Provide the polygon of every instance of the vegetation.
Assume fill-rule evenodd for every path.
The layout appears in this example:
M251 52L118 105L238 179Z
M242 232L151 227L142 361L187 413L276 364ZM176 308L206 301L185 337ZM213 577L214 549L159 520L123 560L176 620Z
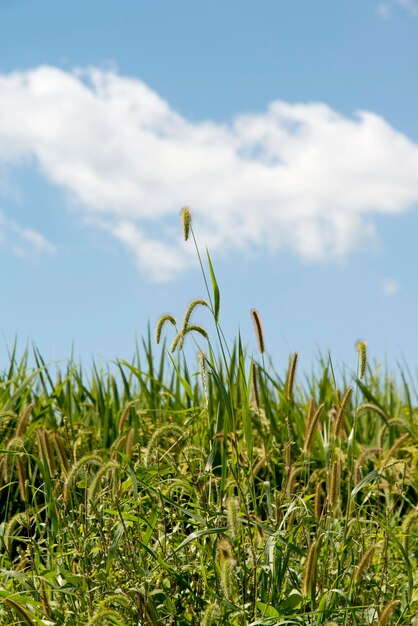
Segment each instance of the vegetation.
M365 342L358 343L358 371L344 376L339 390L329 358L320 364L319 373L302 385L297 382L297 353L291 357L288 370L282 378L268 361L260 314L251 311L258 347L257 358L245 354L239 337L232 347L225 342L219 320L220 294L209 255L207 274L200 259L208 297L191 302L180 324L171 314L164 315L156 327L157 340L170 335L171 347L156 354L149 333L131 364L122 360L104 372L95 367L88 378L80 365L69 362L65 370L52 371L35 349L35 367L29 367L27 351L20 360L13 349L7 369L0 376L1 489L0 494L0 624L9 624L230 625L332 624L344 626L417 624L418 412L405 379L401 388L390 378L368 367ZM195 368L188 364L181 347L187 344L199 353ZM190 211L183 210L184 236L194 238ZM198 315L213 320L214 332L191 321Z

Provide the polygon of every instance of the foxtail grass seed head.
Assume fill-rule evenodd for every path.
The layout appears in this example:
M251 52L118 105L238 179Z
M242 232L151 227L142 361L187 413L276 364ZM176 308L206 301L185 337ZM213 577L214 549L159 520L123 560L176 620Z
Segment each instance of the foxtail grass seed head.
M163 327L167 322L171 323L175 328L176 326L176 321L174 317L170 314L165 314L160 317L160 318L157 324L155 334L156 343L159 344Z
M256 309L252 309L251 314L254 326L259 350L262 355L265 350L265 345L263 329L262 323L259 314Z
M198 354L198 361L201 380L203 390L205 399L205 403L207 406L208 402L208 390L207 386L206 367L205 356L204 352L200 351Z
M303 449L304 453L307 454L311 451L313 439L318 425L319 420L323 411L325 405L323 402L317 409L315 413L308 424L308 428L305 437Z
M16 474L17 472L19 491L20 497L23 502L27 502L28 498L27 488L28 486L26 469L22 457L17 457L15 462L16 466Z
M354 584L361 584L363 577L371 562L373 554L375 550L375 546L373 545L364 553L356 567L355 573L353 578Z
M296 351L291 358L286 382L286 396L287 400L291 400L293 397L293 393L294 383L296 368L298 358L298 354Z
M288 441L285 446L284 450L285 466L286 472L288 472L291 466L292 460L292 442Z
M86 626L93 626L97 625L99 626L106 623L124 623L124 619L123 614L113 609L107 608L102 608L94 614L88 622L87 622Z
M309 597L313 595L313 584L316 566L317 558L318 544L317 540L313 540L309 547L308 552L305 563L303 575L302 586L302 593L305 597Z
M235 595L236 580L235 565L235 561L232 559L224 559L221 563L221 585L224 596L227 601L233 602Z
M30 403L24 408L19 417L16 428L16 436L20 437L23 436L26 430L28 422L28 419L31 413L35 406L35 403Z
M389 420L388 416L384 410L380 407L379 406L369 402L367 402L357 407L356 411L356 415L367 410L373 411L379 415L386 424Z
M218 547L219 561L221 562L224 560L228 560L232 559L232 550L230 542L225 538L224 537L218 540Z
M22 438L16 436L9 440L5 447L7 451L12 452L3 456L2 465L2 473L3 479L5 483L9 482L11 479L13 468L15 464L15 459L20 457L16 454L13 454L21 451L23 454L24 450L24 442Z
M393 613L396 609L399 604L399 600L392 600L387 603L383 607L378 620L377 626L388 626L391 617Z
M176 336L170 347L170 352L173 353L177 348L179 351L183 348L184 340L184 334L181 330Z
M56 467L55 465L55 461L54 457L53 450L48 432L46 428L42 428L39 432L40 441L44 457L46 459L49 470L51 476L54 475Z
M132 457L133 447L134 442L135 430L133 427L131 427L126 438L125 451L127 456L130 458Z
M329 501L331 506L335 507L337 503L340 489L341 476L340 461L336 459L333 463L331 469L329 480Z
M356 345L359 360L358 361L358 376L361 380L364 376L366 371L367 361L367 343L363 340L359 340Z
M206 608L204 613L202 617L201 626L215 626L219 623L218 621L220 617L221 613L219 605L215 603L210 603Z
M19 539L20 535L13 532L17 529L24 530L22 529L27 528L30 523L30 519L27 511L26 511L15 514L7 523L3 538L3 542L9 552L12 546L12 542Z
M240 506L239 499L236 497L229 497L226 501L227 520L230 534L234 539L238 539L239 529L239 524L238 517Z
M107 596L99 603L99 607L105 607L110 606L114 604L117 604L121 606L130 609L132 601L128 596L123 593L115 593Z
M184 336L185 335L191 332L196 332L206 339L208 339L208 334L206 330L202 327L199 325L189 325L185 328L184 332Z
M78 460L73 466L67 476L64 485L63 500L66 505L70 502L71 492L72 487L75 480L79 473L83 470L89 465L95 465L99 467L102 465L102 459L98 455L94 454L87 454Z
M203 306L209 308L209 305L207 301L201 298L197 298L190 303L185 312L184 319L183 317L182 327L181 329L183 333L187 330L186 329L189 325L189 321L192 314L195 308L199 306Z
M130 411L132 407L135 403L135 401L130 401L123 407L118 424L118 432L120 435L123 431L128 417L130 413Z
M115 461L108 461L99 468L90 484L88 491L89 499L94 502L98 495L99 491L101 491L101 487L102 479L106 477L106 475L115 474L119 466Z
M256 363L252 360L251 367L251 377L252 389L253 401L255 406L259 411L260 407L260 396L259 392L258 373L258 369Z
M160 441L167 436L172 436L176 441L176 445L183 444L186 439L187 441L187 431L180 426L174 423L170 423L162 426L154 432L148 443L143 462L145 467L149 466Z
M323 507L322 496L322 486L320 482L318 482L316 486L315 492L314 505L314 511L315 519L319 522L322 516Z
M339 437L341 433L343 422L345 415L346 410L350 401L353 390L353 387L349 386L346 390L342 399L335 419L334 430L334 436Z
M304 469L303 466L293 466L288 473L285 492L287 497L291 498L295 492L296 488L297 481L297 477L302 473Z
M183 229L184 240L187 241L189 237L190 230L192 222L192 215L191 211L189 207L183 207L181 210L181 215L182 219Z

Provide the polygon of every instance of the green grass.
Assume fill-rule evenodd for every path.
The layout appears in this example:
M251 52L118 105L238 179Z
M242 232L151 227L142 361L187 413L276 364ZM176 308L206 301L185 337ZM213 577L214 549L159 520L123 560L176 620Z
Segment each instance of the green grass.
M279 376L262 351L255 357L244 353L240 337L233 346L225 342L220 324L220 294L209 255L208 276L201 260L207 291L207 307L199 300L187 309L184 320L167 319L158 334L165 339L157 352L149 333L131 363L120 361L103 371L94 367L87 376L80 365L70 362L60 370L46 365L36 349L31 357L36 365L30 367L28 351L18 358L14 349L0 378L0 443L1 453L0 528L0 624L234 625L325 624L353 625L418 624L417 566L418 552L418 412L411 387L367 366L363 375L365 353L360 354L358 372L341 374L338 388L330 359L323 360L305 383L298 378L297 355L290 360L289 370ZM213 328L197 326L191 319L212 316ZM181 345L201 355L186 362Z

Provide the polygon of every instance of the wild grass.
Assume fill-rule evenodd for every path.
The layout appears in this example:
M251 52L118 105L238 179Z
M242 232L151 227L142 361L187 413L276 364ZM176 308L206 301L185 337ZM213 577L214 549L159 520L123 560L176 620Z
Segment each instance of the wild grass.
M150 331L131 362L119 361L111 368L85 374L82 366L69 361L64 370L47 366L35 348L31 367L27 350L19 359L14 347L0 376L0 624L239 625L417 625L418 493L418 411L405 378L403 386L367 365L365 342L358 347L357 373L344 372L338 389L330 359L323 360L306 384L298 379L297 352L291 357L288 370L279 376L265 359L268 348L259 312L252 310L258 354L245 354L240 336L233 346L226 343L220 323L220 294L209 254L207 274L197 246L207 293L187 306L181 323L166 313L157 324L156 338L163 345L157 354ZM185 238L196 242L190 212L183 212ZM196 347L197 361L187 362L181 348L185 342ZM214 330L191 322L191 317L209 318ZM172 354L165 341L175 342Z

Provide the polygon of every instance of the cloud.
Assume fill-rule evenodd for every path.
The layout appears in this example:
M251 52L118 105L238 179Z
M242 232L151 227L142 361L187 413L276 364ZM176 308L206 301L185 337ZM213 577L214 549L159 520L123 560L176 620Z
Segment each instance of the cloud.
M389 5L384 3L380 3L376 8L376 14L383 18L387 18L389 17L391 13L391 9Z
M418 16L418 0L392 0L392 2L384 2L379 4L376 9L376 13L381 17L386 18L391 15L391 5L396 5L401 8L405 10L409 13L414 16Z
M173 279L178 273L184 269L187 264L187 255L182 253L180 250L161 241L149 237L145 237L143 233L136 224L128 220L123 220L119 221L114 224L110 224L103 220L93 220L96 225L107 231L122 243L136 258L138 269L144 273L149 273L156 282L164 282Z
M275 100L260 114L240 114L225 125L208 121L190 122L140 80L92 68L71 73L45 66L29 71L0 76L0 163L5 169L34 158L49 181L67 191L76 200L81 214L93 225L102 227L133 254L139 267L147 277L164 280L172 278L188 264L192 249L179 237L178 212L186 204L193 208L201 242L221 252L269 251L288 248L307 262L343 259L352 251L370 244L376 238L374 217L380 214L395 215L411 209L418 201L418 145L391 127L385 120L372 112L358 111L352 118L343 116L323 103L293 104Z
M415 16L418 16L418 2L415 0L395 0L396 4L397 4L402 8L403 8L411 14Z
M27 227L23 227L13 220L9 218L2 212L0 212L0 246L11 250L16 256L23 257L27 257L33 259L34 255L41 254L52 254L56 252L55 246L48 241L43 235L36 231Z
M388 297L392 297L394 295L399 291L400 287L399 283L396 279L392 278L385 278L380 282L381 289L384 295Z

